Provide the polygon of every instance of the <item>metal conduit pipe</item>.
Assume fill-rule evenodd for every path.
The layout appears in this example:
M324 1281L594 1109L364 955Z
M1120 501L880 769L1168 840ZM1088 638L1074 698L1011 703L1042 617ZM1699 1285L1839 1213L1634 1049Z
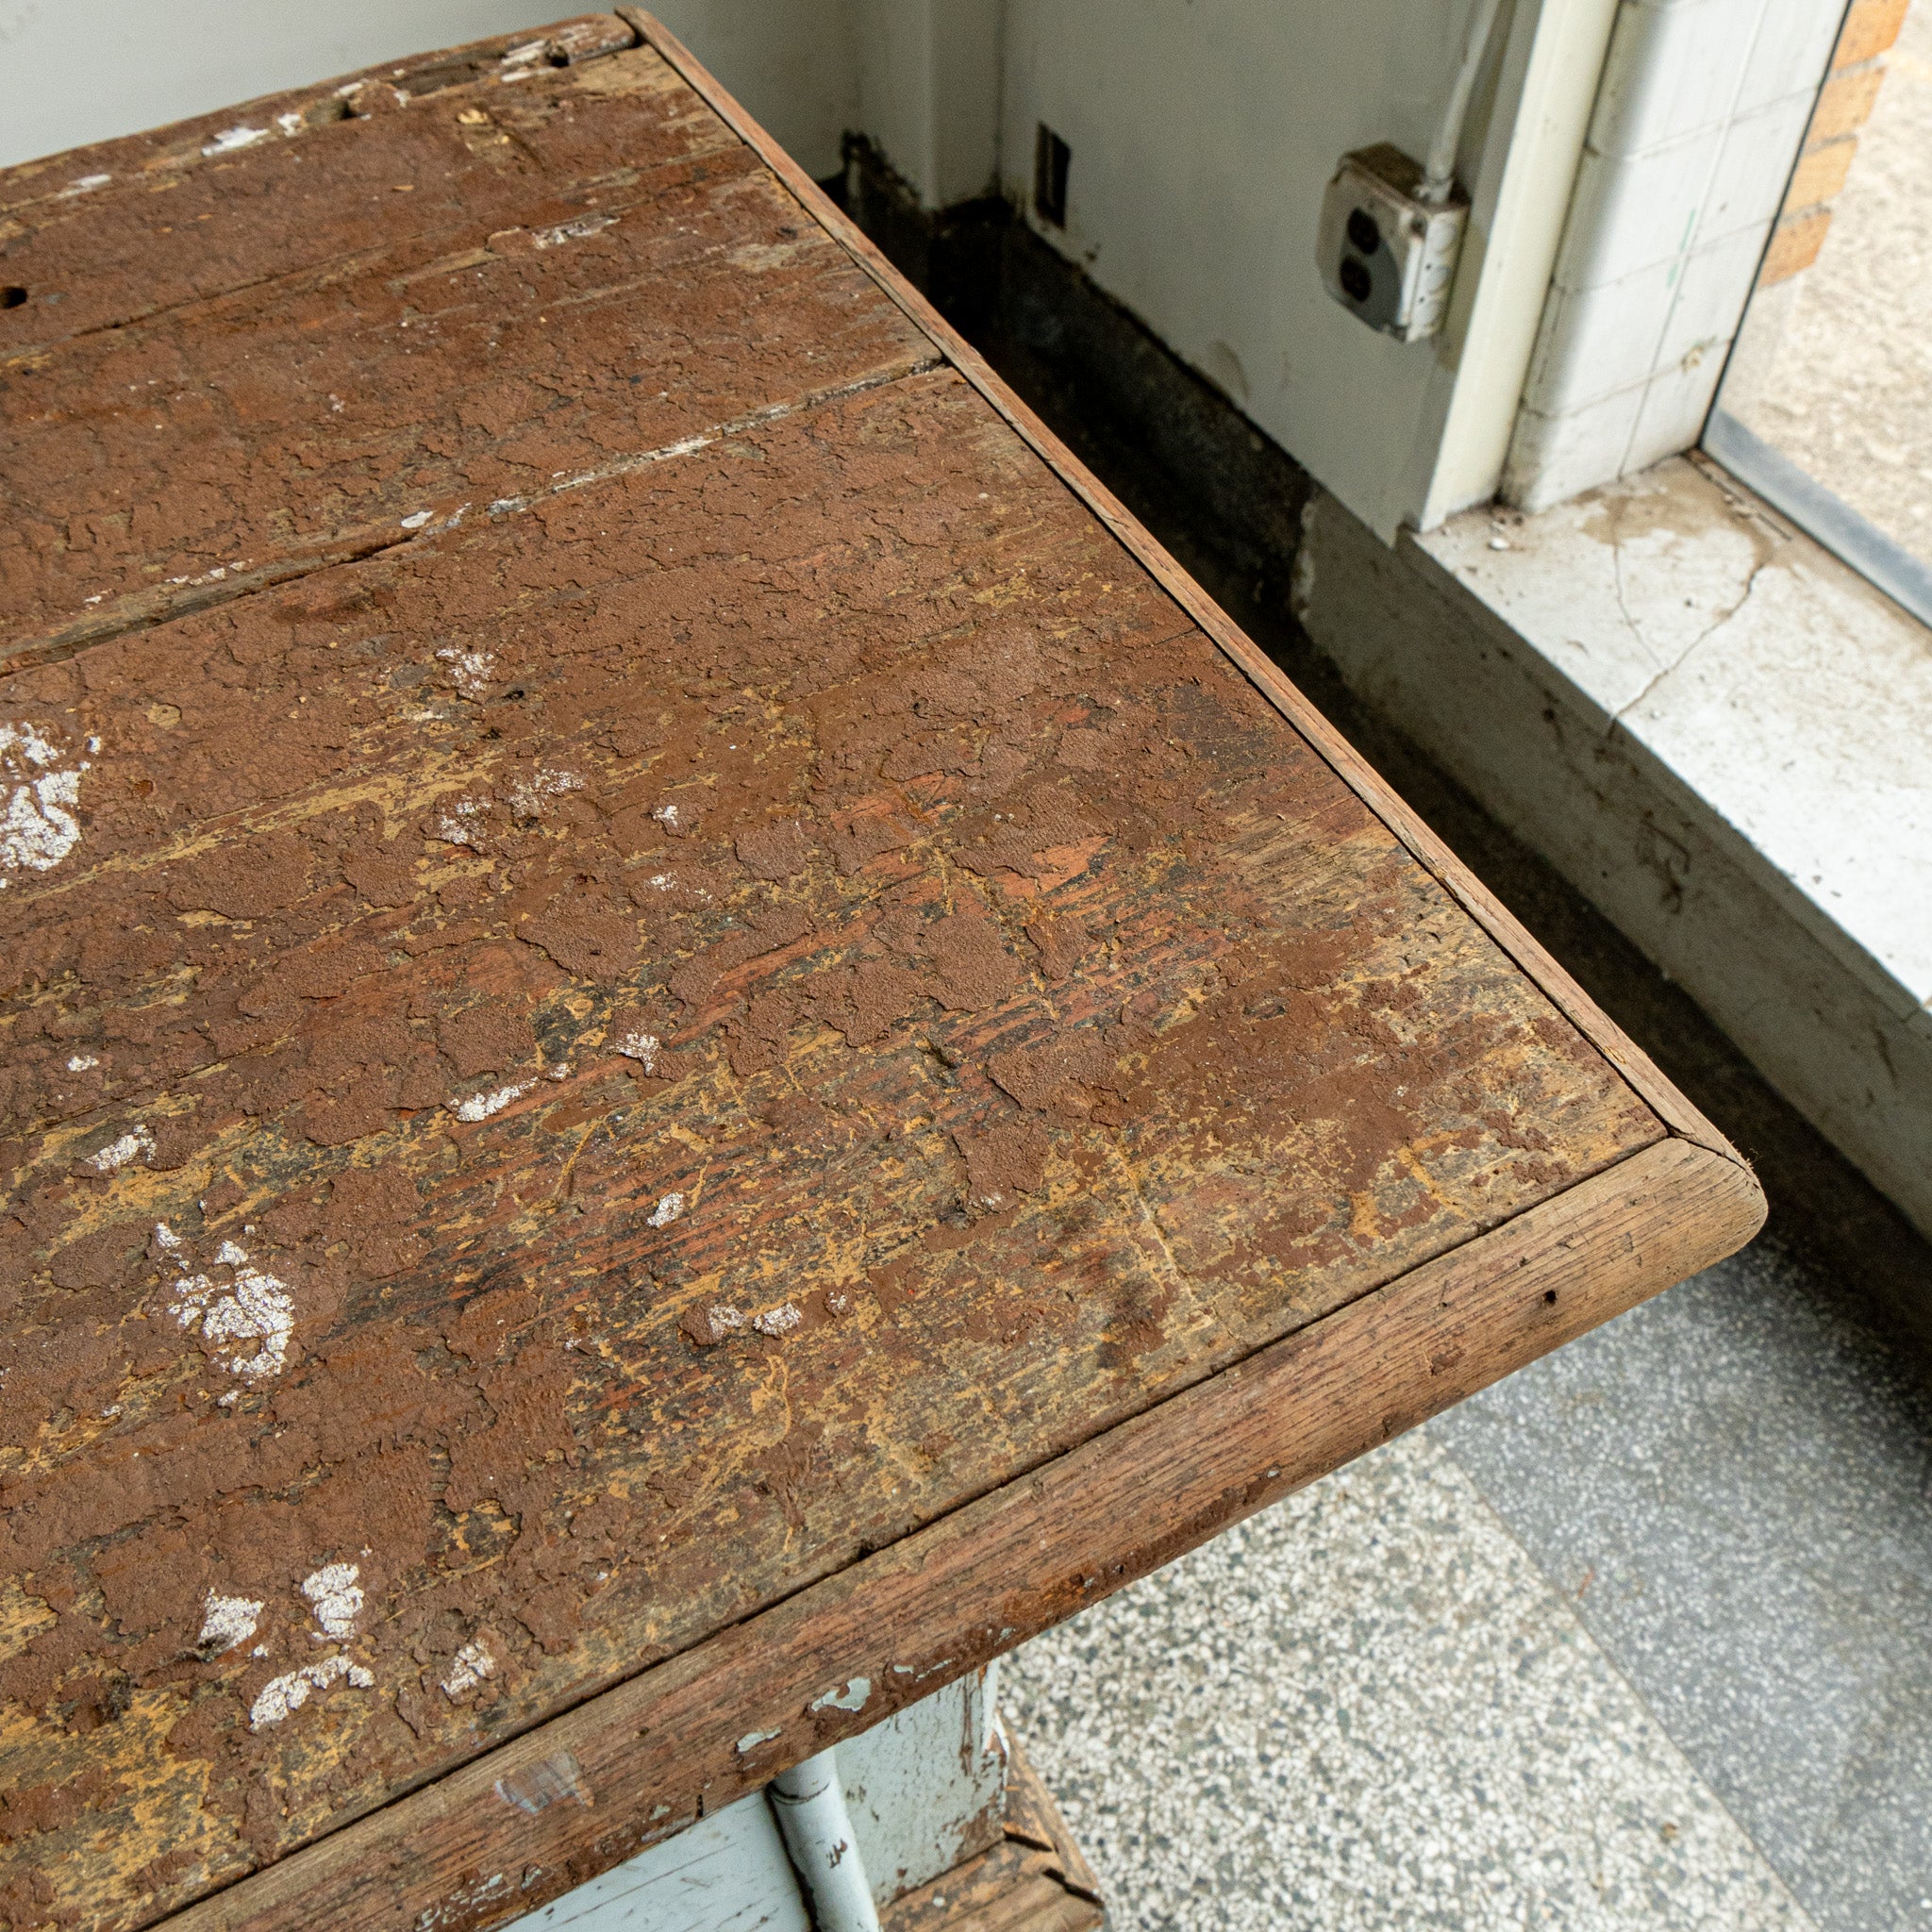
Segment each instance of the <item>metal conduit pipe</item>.
M1417 192L1417 199L1428 205L1446 202L1454 187L1456 155L1470 99L1499 11L1500 0L1475 0L1468 24L1462 55L1435 136L1425 160L1423 182Z
M880 1932L879 1921L856 1835L850 1820L834 1748L827 1748L776 1777L767 1789L787 1849L807 1892L817 1932Z

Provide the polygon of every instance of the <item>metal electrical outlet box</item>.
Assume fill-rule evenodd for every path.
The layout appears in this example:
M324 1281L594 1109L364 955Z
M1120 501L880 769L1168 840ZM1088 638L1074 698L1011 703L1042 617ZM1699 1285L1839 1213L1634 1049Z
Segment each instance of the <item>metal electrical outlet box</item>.
M1438 203L1419 199L1424 170L1394 146L1385 143L1344 155L1325 192L1319 228L1318 258L1324 284L1335 300L1375 328L1406 342L1436 334L1445 313L1469 206L1458 189Z

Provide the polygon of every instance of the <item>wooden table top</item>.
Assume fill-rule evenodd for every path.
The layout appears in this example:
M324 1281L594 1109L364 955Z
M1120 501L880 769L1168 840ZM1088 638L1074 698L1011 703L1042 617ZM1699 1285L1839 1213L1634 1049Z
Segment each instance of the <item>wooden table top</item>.
M1762 1204L1738 1158L654 21L600 16L281 97L0 175L6 419L0 880L7 1195L0 1567L0 1920L11 1925L465 1927L523 1912L1748 1238Z

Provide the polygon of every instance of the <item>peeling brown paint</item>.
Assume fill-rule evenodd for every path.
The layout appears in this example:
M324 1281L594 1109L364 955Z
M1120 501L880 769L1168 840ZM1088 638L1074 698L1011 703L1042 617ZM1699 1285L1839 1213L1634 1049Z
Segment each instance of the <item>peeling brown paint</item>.
M149 475L166 527L115 554L127 583L191 540L161 482L226 450L395 510L424 462L439 512L401 541L37 654L0 682L0 711L80 760L72 848L0 891L6 1409L0 1439L0 1916L10 1925L140 1925L804 1586L1658 1138L1655 1116L1007 425L811 234L774 241L782 197L643 50L448 88L179 175L226 211L279 189L298 152L345 171L337 230L274 292L253 242L181 271L193 287L109 350L81 328L36 360L57 444L109 355L209 342L195 408L162 411ZM505 96L550 106L514 139L586 179L619 147L634 173L604 225L546 251L521 245L556 209L534 168L491 206L480 260L404 286L549 264L606 319L627 260L665 276L645 350L663 394L624 411L602 390L555 426L557 469L666 436L692 447L457 522L441 506L506 461L507 420L465 420L462 384L375 330L401 257L444 244L433 223L387 227L357 195L434 136L512 125ZM239 406L248 351L310 314L386 396L421 395L414 452L300 442L290 376ZM62 574L7 578L28 647L72 615ZM92 229L60 213L68 259L121 244L128 197ZM502 339L538 388L558 333ZM131 144L118 175L206 139L175 133ZM47 458L44 504L98 487ZM604 381L599 337L564 345Z

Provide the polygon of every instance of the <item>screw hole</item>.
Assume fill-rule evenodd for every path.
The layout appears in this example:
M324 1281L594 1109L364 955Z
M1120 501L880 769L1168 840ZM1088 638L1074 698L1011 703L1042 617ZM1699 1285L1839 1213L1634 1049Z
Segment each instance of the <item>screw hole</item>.
M1545 1291L1542 1298L1545 1304L1553 1306L1557 1302L1557 1291L1552 1289Z
M0 308L13 308L23 305L28 300L28 291L23 287L15 285L8 285L0 288Z

